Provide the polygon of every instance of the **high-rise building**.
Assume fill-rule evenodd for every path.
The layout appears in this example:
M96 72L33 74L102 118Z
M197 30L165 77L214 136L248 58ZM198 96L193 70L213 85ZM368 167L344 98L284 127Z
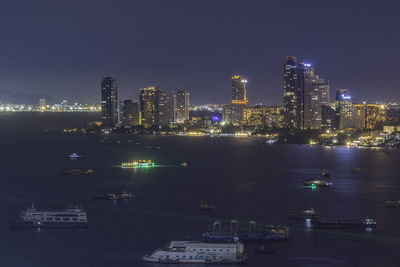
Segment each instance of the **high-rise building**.
M174 95L166 92L161 91L158 110L159 112L156 120L156 124L161 125L168 125L173 122L175 121L175 107L174 109L175 100Z
M44 107L46 106L46 100L44 99L39 99L39 107L43 108Z
M101 118L104 125L108 127L114 127L118 122L119 114L118 95L118 91L117 84L113 76L109 76L102 79L101 85Z
M141 89L139 98L141 118L141 122L145 127L149 127L154 125L159 124L159 115L160 111L159 109L160 105L159 105L161 97L162 92L160 88L156 86L152 86Z
M248 103L247 94L247 79L241 75L234 75L232 78L232 121L231 119L232 124L237 125L241 124L243 119L243 114L244 108L246 108Z
M281 107L277 106L264 106L258 105L254 107L248 107L244 109L243 116L243 124L250 126L261 126L274 127L281 128L282 124Z
M326 130L331 129L336 129L337 125L336 121L337 117L336 116L336 109L329 104L327 105L322 105L321 108L321 128Z
M140 125L141 120L140 117L140 111L139 104L130 100L124 100L122 106L122 122L124 126L135 126Z
M366 127L369 129L374 129L378 126L384 121L385 121L386 116L386 112L387 110L384 105L374 104L366 104Z
M284 103L283 107L284 119L284 124L286 128L295 129L304 129L304 120L303 116L304 108L304 67L310 67L307 65L301 64L297 64L297 59L293 56L287 56L283 71L284 71L283 85L284 93Z
M189 92L185 90L181 89L176 92L175 97L175 118L176 122L180 123L189 120Z
M365 104L353 104L353 124L354 128L359 129L364 129L366 120L365 119L366 112L366 108Z
M353 116L353 111L352 98L348 89L338 89L336 93L336 107L337 125L337 129L341 130L345 129L352 128L354 127Z
M304 98L304 129L320 129L322 126L322 111L321 107L329 105L329 82L327 82L322 78L315 74L314 69L310 64L304 64L304 91L305 89Z
M222 115L222 121L226 124L232 124L232 104L225 104L224 106L223 104Z

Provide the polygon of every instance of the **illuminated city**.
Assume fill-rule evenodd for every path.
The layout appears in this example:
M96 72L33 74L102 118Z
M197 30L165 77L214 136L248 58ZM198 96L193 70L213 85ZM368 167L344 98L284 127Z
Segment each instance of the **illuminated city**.
M2 171L0 182L2 212L0 216L0 267L125 267L246 265L253 267L399 267L400 231L400 95L398 74L400 70L399 2L389 0L375 1L315 1L211 0L51 1L3 0L0 10L2 41L0 45L0 139Z

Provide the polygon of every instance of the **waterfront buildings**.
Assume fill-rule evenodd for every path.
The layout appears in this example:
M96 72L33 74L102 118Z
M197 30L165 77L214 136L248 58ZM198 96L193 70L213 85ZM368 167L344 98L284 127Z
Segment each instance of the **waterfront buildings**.
M158 110L159 110L158 116L155 124L162 125L168 125L173 122L175 121L175 99L174 94L166 92L165 92L161 90L160 99L158 104L159 106Z
M175 97L175 120L176 122L181 123L187 120L189 120L189 92L185 90L181 89L180 89L176 92Z
M122 106L122 124L125 126L136 126L141 124L140 111L139 104L136 102L131 101L133 100L124 100Z
M283 118L281 114L281 107L277 106L264 106L258 105L254 107L248 107L244 109L243 115L243 119L242 124L249 126L274 127L277 128L281 128L282 124Z
M103 124L107 127L114 127L118 122L119 114L118 91L118 87L116 81L113 76L109 76L102 79L101 85L101 119Z
M241 75L234 75L232 78L232 91L231 114L231 123L234 125L240 125L243 119L243 114L244 108L246 108L248 103L247 94L247 79Z
M303 119L304 101L304 64L299 64L298 66L296 57L292 56L287 56L283 71L284 75L283 81L284 97L283 111L284 115L284 127L291 129L303 129L304 127Z
M366 118L366 105L364 104L354 104L353 107L353 127L357 129L363 129L365 128Z
M140 93L139 100L140 105L141 121L143 126L148 127L158 124L159 120L160 102L161 95L162 93L161 89L157 86L150 86L145 88L140 89Z
M222 115L222 121L226 124L232 124L232 105L230 104L225 104L224 106L223 104Z
M348 89L338 89L336 93L336 109L337 125L336 129L343 130L343 129L354 128L353 117L353 111L352 98Z
M42 108L46 107L46 100L44 99L39 99L39 107Z

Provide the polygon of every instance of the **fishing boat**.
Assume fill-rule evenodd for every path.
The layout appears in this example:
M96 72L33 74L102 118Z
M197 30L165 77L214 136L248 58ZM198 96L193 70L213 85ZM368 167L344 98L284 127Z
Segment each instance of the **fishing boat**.
M352 171L353 173L358 172L362 170L361 168L352 168Z
M94 199L99 200L114 200L127 199L131 199L135 197L136 196L132 193L128 193L127 191L122 191L122 192L118 194L112 193L110 193L94 197Z
M375 228L377 227L377 223L374 219L368 218L365 219L357 220L342 219L336 220L326 220L320 219L312 220L312 226L315 228L319 228L340 229L358 229Z
M400 200L397 200L393 201L386 201L385 203L385 207L391 208L394 207L400 207Z
M318 179L305 179L303 182L304 186L308 186L323 187L332 187L333 185L333 183L326 180Z
M73 153L67 156L72 160L81 159L83 158L83 156L79 154L74 152L75 153Z
M216 208L216 206L212 204L209 204L205 201L202 200L200 201L199 210L206 211L214 211Z
M61 175L90 175L94 174L94 171L91 169L72 169L70 170L69 170L65 172L61 173Z
M289 219L314 219L318 218L318 214L316 212L312 207L310 210L296 211L290 212L288 216Z

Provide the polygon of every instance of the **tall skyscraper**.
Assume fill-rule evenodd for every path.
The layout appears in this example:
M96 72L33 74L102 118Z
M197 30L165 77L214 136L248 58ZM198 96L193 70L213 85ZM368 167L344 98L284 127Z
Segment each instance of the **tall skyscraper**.
M366 105L364 104L353 104L353 127L357 129L363 129L365 128L366 116Z
M351 98L350 93L348 89L338 89L336 93L336 110L337 122L337 126L336 128L340 130L345 129L352 128L354 127L353 116L353 107Z
M175 118L176 122L180 123L185 121L189 119L189 92L185 90L181 89L176 92L175 97Z
M304 127L303 110L304 112L304 64L297 64L297 59L293 56L286 56L286 62L284 66L284 83L283 87L284 91L284 103L283 107L284 119L284 124L286 128L295 129L303 129Z
M124 100L122 106L122 122L124 126L135 126L140 125L141 120L140 117L140 111L139 104L130 100Z
M46 106L46 100L44 99L39 99L39 107L42 108Z
M141 119L142 123L145 127L149 127L159 123L160 104L161 96L162 92L160 88L156 86L152 86L141 89L139 98L140 106Z
M329 106L329 82L327 82L322 78L315 74L315 71L311 64L304 64L304 114L304 129L320 129L322 124L322 113L321 106Z
M108 127L114 127L118 122L119 113L118 98L118 91L117 84L113 76L109 76L102 79L101 85L101 110L102 108L101 114L101 118L104 125Z
M232 78L232 124L236 125L240 125L242 122L243 118L243 114L244 108L246 108L248 103L247 94L247 79L241 75L234 75Z
M159 109L159 113L156 120L156 124L163 125L168 125L173 122L175 121L175 98L173 94L161 91L158 111Z

